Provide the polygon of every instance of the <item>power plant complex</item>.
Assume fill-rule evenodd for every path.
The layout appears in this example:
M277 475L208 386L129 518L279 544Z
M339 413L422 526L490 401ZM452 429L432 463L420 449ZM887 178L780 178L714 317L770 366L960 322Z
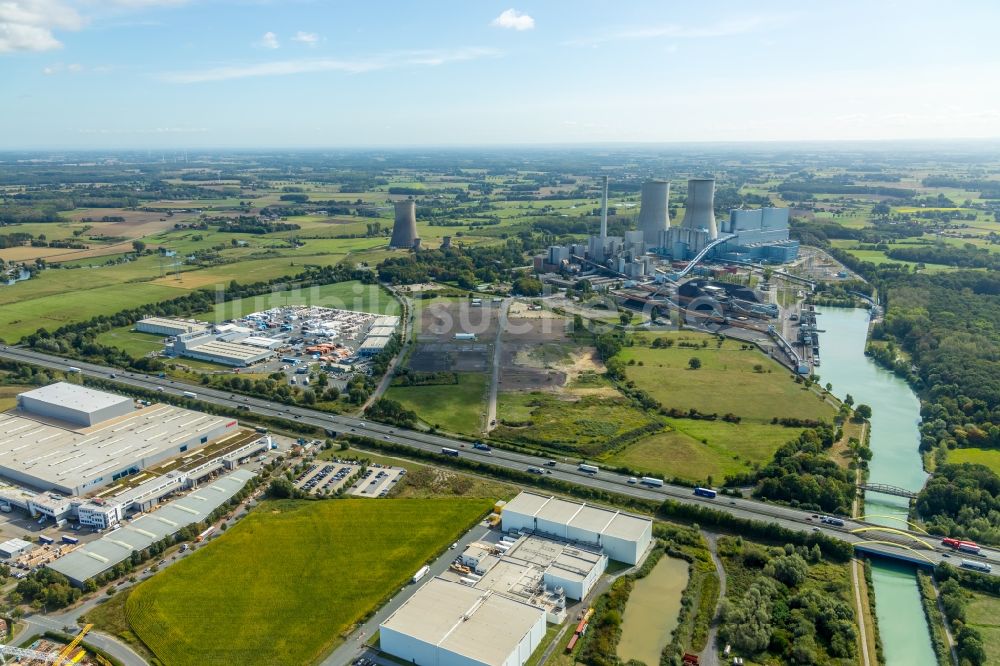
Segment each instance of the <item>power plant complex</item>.
M649 180L642 184L637 229L624 231L624 236L608 236L608 177L602 177L601 230L584 244L550 247L547 254L535 259L538 270L557 270L565 263L577 262L599 267L633 279L653 276L653 260L662 259L695 264L705 259L728 261L787 263L797 259L799 243L789 238L789 212L787 208L731 209L727 219L717 223L715 208L715 179L710 177L690 178L688 182L686 206L679 225L671 225L669 207L670 182L665 180Z
M390 243L390 248L397 249L411 249L419 247L420 240L417 233L416 222L416 213L415 200L395 201L395 218Z

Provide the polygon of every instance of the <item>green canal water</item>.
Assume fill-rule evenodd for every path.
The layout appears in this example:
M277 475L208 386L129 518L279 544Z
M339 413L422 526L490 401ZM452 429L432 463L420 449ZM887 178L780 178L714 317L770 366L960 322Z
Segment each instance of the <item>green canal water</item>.
M869 320L869 313L864 309L821 308L817 326L826 333L819 334L822 365L817 370L822 384L833 383L833 393L842 399L849 393L857 404L862 403L872 406L870 481L890 484L916 491L922 487L926 478L919 452L919 400L906 383L864 356ZM873 560L873 575L878 623L887 665L933 666L937 664L921 603L913 567ZM907 516L907 499L868 493L864 511L870 521L894 527L905 526L899 519Z

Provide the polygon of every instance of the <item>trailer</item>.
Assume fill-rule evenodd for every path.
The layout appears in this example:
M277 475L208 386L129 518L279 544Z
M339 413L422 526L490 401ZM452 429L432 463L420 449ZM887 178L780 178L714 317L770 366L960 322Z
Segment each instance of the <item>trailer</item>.
M44 535L39 535L38 538L39 543L46 544L50 544L54 543L54 539L48 536Z
M595 474L599 472L599 467L589 464L581 463L578 468L581 471L591 474Z
M61 542L68 544L78 544L80 540L76 537L65 535L61 535Z
M417 583L421 579L429 572L429 566L426 565L422 567L413 575L412 580L413 583Z
M717 497L717 491L709 488L697 487L694 490L694 494L698 496L713 499Z
M197 394L191 391L183 391L182 394L184 397L192 399L196 399L197 398Z
M449 456L457 457L459 455L459 451L455 449L444 447L441 448L441 454Z
M68 368L67 366L67 372L74 373L80 373L82 372L80 368L78 367L73 366L69 366Z
M654 487L661 487L664 485L664 481L660 479L652 477L642 477L638 480L641 484Z
M830 516L824 516L821 518L821 522L834 526L842 527L846 524L842 519Z
M961 567L987 573L992 572L992 566L986 563L972 560L963 559L961 562Z
M205 530L197 536L196 541L198 542L202 542L215 531L216 527L214 526L210 526Z

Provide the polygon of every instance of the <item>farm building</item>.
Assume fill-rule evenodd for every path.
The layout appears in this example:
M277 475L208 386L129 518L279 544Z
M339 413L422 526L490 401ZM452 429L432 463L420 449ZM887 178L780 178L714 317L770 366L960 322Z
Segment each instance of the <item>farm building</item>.
M545 613L542 609L509 597L439 578L432 578L380 625L380 646L383 651L418 666L523 666L544 637L546 630Z
M208 325L200 321L155 317L147 317L135 323L135 329L140 332L168 336L175 336L195 332L202 332L208 330Z
M650 546L652 539L652 521L618 511L527 492L522 492L504 507L502 513L502 528L506 531L525 531L554 536L564 540L601 547L608 558L629 564L636 564Z

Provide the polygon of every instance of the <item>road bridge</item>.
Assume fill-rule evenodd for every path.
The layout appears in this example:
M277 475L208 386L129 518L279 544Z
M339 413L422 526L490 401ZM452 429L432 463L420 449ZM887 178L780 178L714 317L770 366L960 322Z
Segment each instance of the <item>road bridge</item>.
M869 482L858 485L861 489L867 492L871 492L913 499L917 498L917 493L900 487L887 484Z

